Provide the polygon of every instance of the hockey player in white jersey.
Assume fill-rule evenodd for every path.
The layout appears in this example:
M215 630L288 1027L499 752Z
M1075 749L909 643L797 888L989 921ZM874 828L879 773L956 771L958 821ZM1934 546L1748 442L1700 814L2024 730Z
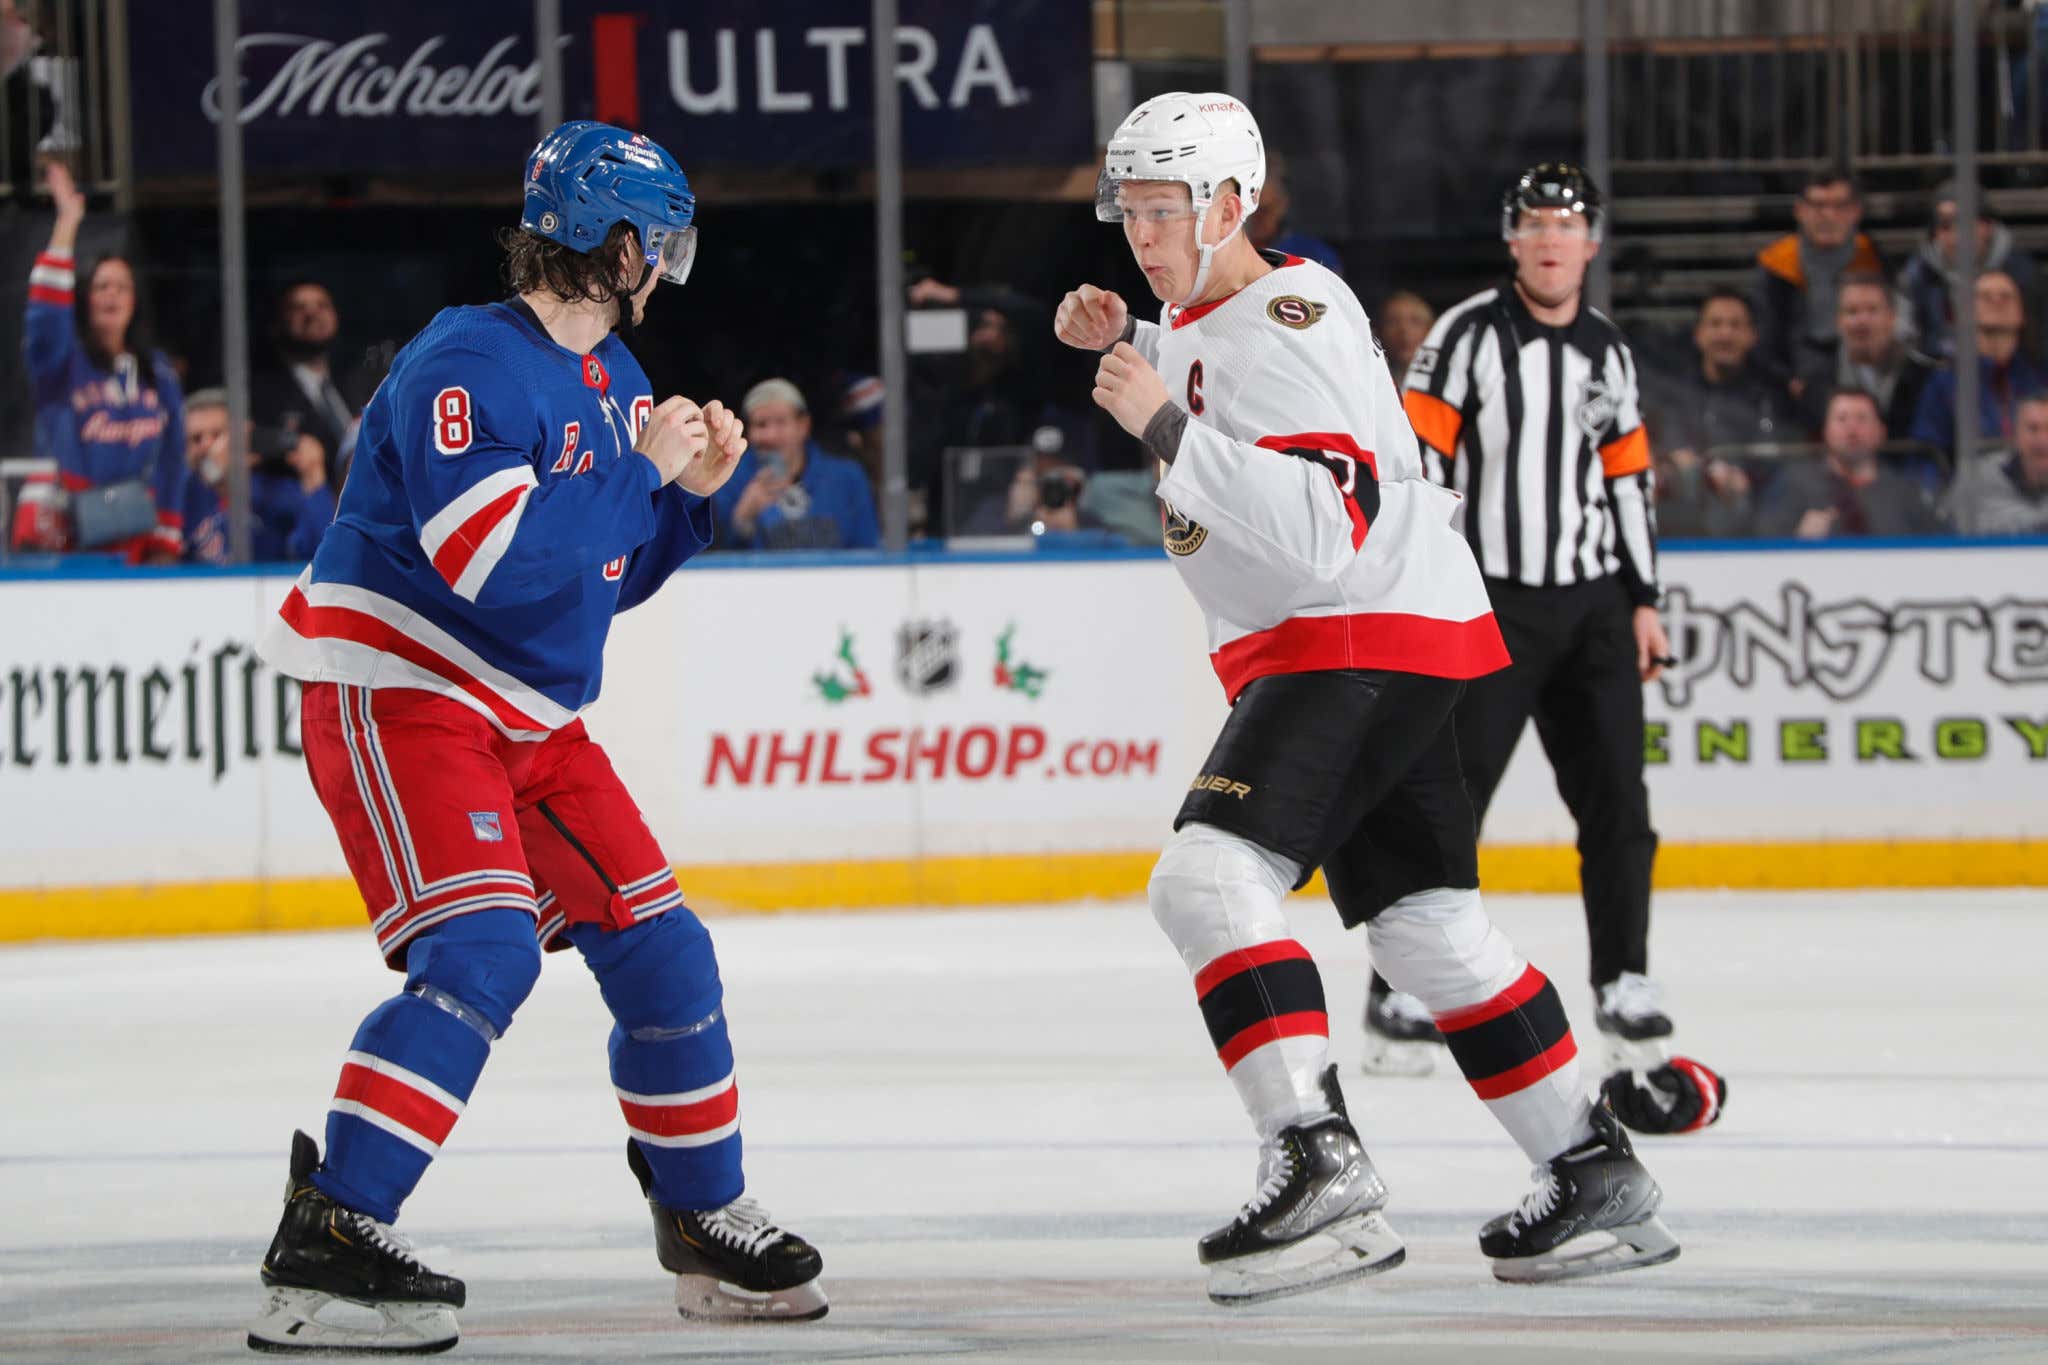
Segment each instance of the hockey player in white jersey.
M1234 1220L1200 1242L1215 1302L1251 1303L1393 1268L1406 1252L1381 1212L1389 1196L1347 1116L1329 1055L1321 977L1284 918L1283 899L1322 866L1343 922L1366 927L1379 969L1428 1007L1474 1090L1535 1164L1536 1188L1479 1234L1500 1279L1540 1282L1671 1260L1679 1247L1656 1215L1661 1194L1611 1113L1590 1103L1558 993L1489 920L1478 896L1475 832L1448 718L1465 682L1508 663L1475 562L1451 523L1456 495L1425 480L1417 445L1361 306L1340 279L1312 262L1256 250L1241 232L1264 184L1265 152L1251 111L1227 94L1168 93L1137 107L1111 138L1098 191L1098 216L1119 224L1162 309L1158 324L1136 321L1118 296L1086 284L1064 298L1054 325L1064 343L1103 352L1092 397L1160 461L1165 547L1207 617L1211 662L1234 706L1150 879L1152 911L1190 971L1210 1037L1263 1144L1257 1190Z

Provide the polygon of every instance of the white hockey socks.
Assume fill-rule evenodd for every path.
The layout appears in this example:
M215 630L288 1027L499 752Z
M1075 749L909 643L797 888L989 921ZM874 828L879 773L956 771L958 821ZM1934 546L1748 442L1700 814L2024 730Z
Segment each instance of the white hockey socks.
M1298 864L1215 827L1193 822L1168 841L1147 888L1154 915L1194 976L1197 997L1214 1046L1262 1140L1330 1112L1319 1082L1328 1056L1328 1023L1321 978L1307 950L1292 938L1280 906L1299 872Z
M1372 958L1393 987L1417 997L1430 1010L1456 1062L1474 1090L1534 1164L1541 1164L1590 1137L1590 1103L1581 1079L1575 1043L1561 1001L1547 977L1524 961L1485 913L1477 889L1440 888L1411 895L1384 910L1367 924Z

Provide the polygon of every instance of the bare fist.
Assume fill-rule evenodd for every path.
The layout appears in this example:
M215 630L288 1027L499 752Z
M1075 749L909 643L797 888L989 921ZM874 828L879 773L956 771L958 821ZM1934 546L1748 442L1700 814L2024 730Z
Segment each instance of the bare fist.
M1075 348L1099 351L1107 350L1121 340L1129 318L1128 308L1118 294L1088 284L1084 284L1064 297L1056 313L1055 334L1060 341Z
M661 471L664 483L677 482L691 463L700 459L711 441L703 410L687 398L676 395L655 407L634 446L635 450L644 455Z
M46 166L46 183L59 221L74 226L85 217L86 203L84 194L79 191L68 167L60 161L52 160Z
M1131 345L1119 342L1099 362L1092 398L1096 405L1111 415L1125 431L1134 437L1142 437L1151 420L1169 400L1164 382L1149 362Z

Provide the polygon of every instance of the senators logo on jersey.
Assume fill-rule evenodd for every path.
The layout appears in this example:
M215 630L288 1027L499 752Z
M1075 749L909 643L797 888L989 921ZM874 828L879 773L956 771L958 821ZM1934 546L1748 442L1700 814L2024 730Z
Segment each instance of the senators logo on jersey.
M1178 558L1192 555L1202 546L1208 535L1207 529L1192 521L1169 504L1162 501L1163 540L1167 551Z
M1266 307L1267 315L1275 321L1296 330L1304 330L1313 325L1327 313L1327 305L1310 301L1296 295L1282 295L1271 300Z

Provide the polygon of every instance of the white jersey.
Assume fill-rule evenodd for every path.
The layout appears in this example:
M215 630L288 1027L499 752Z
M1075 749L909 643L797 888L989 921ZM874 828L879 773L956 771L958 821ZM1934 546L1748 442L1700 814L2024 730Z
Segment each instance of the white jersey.
M1132 343L1157 369L1189 420L1157 493L1166 505L1166 547L1207 618L1212 663L1232 701L1251 681L1270 674L1357 668L1466 679L1493 672L1509 663L1472 551L1451 524L1460 498L1425 478L1416 439L1362 307L1343 281L1319 264L1267 252L1277 268L1231 296L1192 308L1167 307L1159 324L1138 323Z

